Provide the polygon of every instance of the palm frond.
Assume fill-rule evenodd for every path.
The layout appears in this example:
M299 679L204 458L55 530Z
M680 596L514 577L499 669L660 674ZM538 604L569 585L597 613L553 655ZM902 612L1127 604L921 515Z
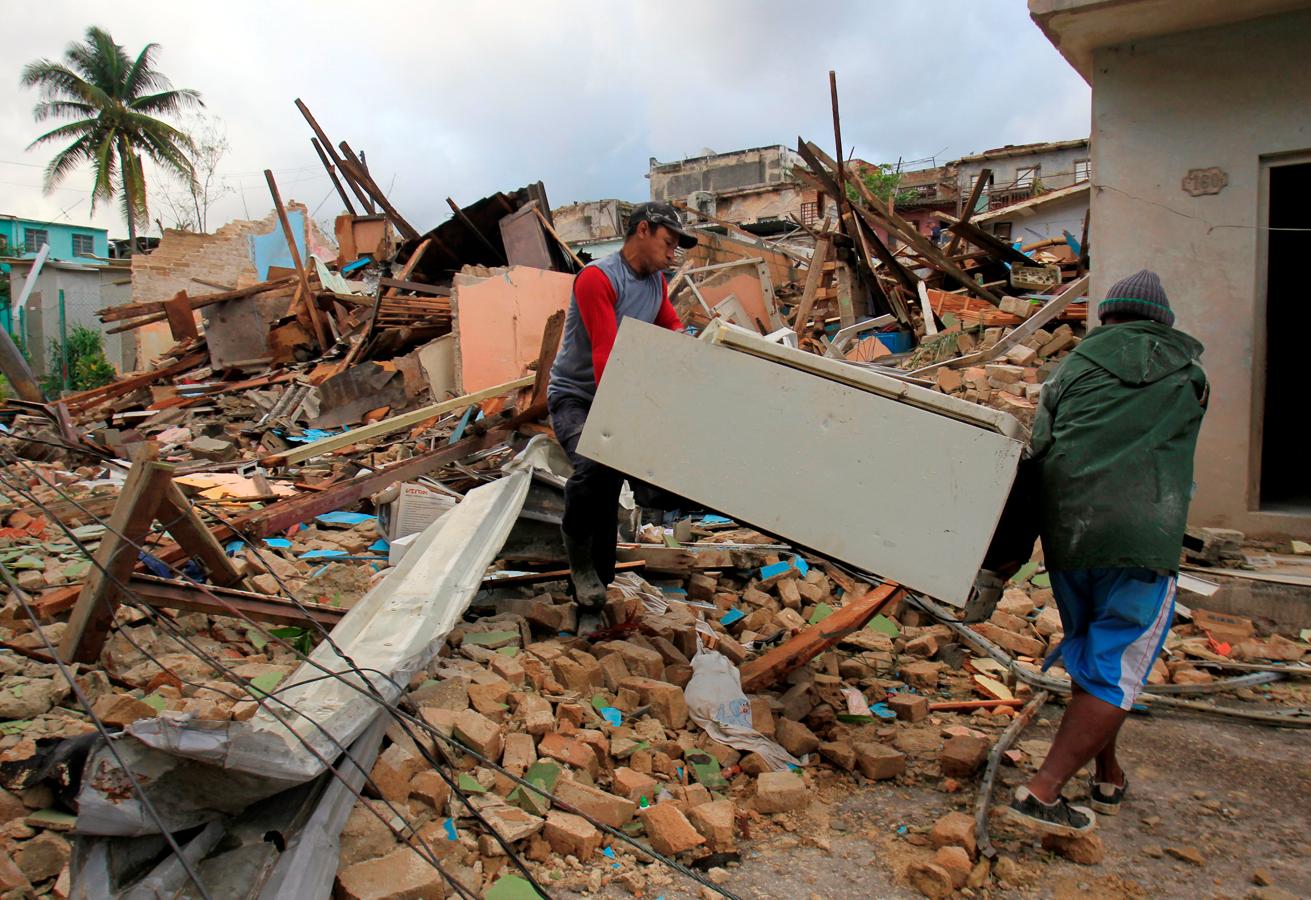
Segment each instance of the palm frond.
M124 124L132 129L141 133L150 132L160 141L176 144L188 152L193 152L195 148L194 140L190 135L167 122L135 111L129 111L124 117Z
M142 150L161 168L171 171L184 181L194 181L195 171L193 163L182 148L152 130L144 129L139 134Z
M156 43L150 43L143 48L127 73L124 85L124 99L130 102L148 91L155 91L170 88L170 80L154 67L154 56L160 45Z
M33 112L34 120L40 122L50 118L67 118L75 116L95 116L100 112L95 106L81 101L59 100L43 100L34 107Z
M31 150L40 145L71 136L77 136L90 135L98 125L97 119L88 119L61 125L35 139L26 149Z
M108 202L112 200L116 189L115 183L118 173L118 160L115 151L115 141L112 134L108 134L95 145L93 162L94 178L92 193L92 213L98 202Z
M122 185L122 194L120 201L125 219L139 226L148 224L148 208L145 193L145 182L140 158L130 144L125 140L120 142L119 149Z
M20 81L23 86L39 88L41 97L45 100L72 100L92 103L98 105L97 100L107 99L105 94L65 65L45 60L25 65Z
M72 43L66 50L66 59L73 65L82 70L87 79L98 86L107 94L116 98L122 98L123 85L131 63L123 47L115 42L108 32L93 25L87 29L85 43Z
M48 164L44 172L44 191L48 193L54 189L66 176L84 162L93 158L91 137L87 135L80 138L56 154Z
M132 99L128 104L129 108L142 113L176 114L185 109L192 109L205 106L199 92L192 89L176 89L143 96Z

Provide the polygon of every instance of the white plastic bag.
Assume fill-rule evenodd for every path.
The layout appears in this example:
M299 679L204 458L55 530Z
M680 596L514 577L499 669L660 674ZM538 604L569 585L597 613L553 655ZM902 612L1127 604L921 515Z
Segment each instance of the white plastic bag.
M698 633L698 650L691 662L694 674L683 691L691 718L715 740L742 751L759 753L775 771L802 764L778 744L754 729L750 704L742 690L739 672L729 659L720 653L703 647ZM698 621L698 632L703 626Z

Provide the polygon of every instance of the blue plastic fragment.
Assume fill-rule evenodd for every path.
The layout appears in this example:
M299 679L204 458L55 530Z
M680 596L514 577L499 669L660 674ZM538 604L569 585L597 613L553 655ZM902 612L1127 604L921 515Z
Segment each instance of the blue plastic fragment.
M899 835L904 835L908 834L909 830L907 826L903 824L897 827L896 832Z
M876 716L882 719L896 719L896 713L890 710L886 702L880 701L870 706L871 712Z
M602 717L611 725L615 727L621 727L623 719L621 711L615 707L609 706L603 706L599 711Z
M284 439L290 442L297 443L307 443L316 441L330 436L337 432L328 431L320 429L307 429L299 435L285 435Z
M745 617L745 614L739 609L735 607L728 610L720 619L722 625L728 626Z
M285 538L267 538L263 541L267 547L281 549L290 549L292 545L291 541Z
M447 838L452 841L458 841L458 834L453 819L448 817L443 823Z
M341 268L341 273L346 274L352 272L365 266L373 261L370 256L365 255Z
M790 567L790 563L786 561L781 561L777 563L764 566L760 569L759 576L762 581L784 572Z
M731 524L732 520L723 516L711 514L705 514L701 520L701 525L712 525Z
M367 548L368 550L381 553L385 553L389 551L390 545L389 541L384 538L380 538Z
M339 511L334 511L316 516L316 521L328 524L335 524L354 525L370 521L376 520L376 515L355 512Z
M233 555L241 551L246 546L244 541L238 540L234 540L226 544L224 548L227 555Z
M304 552L298 555L298 558L305 559L330 558L343 557L347 555L347 551L339 549L312 549Z
M803 577L807 575L810 569L806 561L798 555L795 554L791 562L793 566Z
M612 847L608 846L602 849L603 855L611 859L615 859L616 855Z

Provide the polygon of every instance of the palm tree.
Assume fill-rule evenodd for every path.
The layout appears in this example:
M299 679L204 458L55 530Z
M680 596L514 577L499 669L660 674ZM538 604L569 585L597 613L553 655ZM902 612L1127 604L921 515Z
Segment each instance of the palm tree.
M37 122L52 118L74 119L38 137L29 147L72 139L50 162L45 171L45 191L52 191L66 176L84 162L90 162L93 170L92 210L98 201L111 201L119 193L132 249L136 250L136 229L149 223L146 182L142 164L142 155L187 181L194 177L189 154L193 143L186 134L156 117L203 105L198 91L172 88L169 80L152 65L160 45L148 43L134 59L104 29L89 27L85 42L69 44L62 63L44 59L26 65L20 81L26 87L39 87L42 99L32 110Z

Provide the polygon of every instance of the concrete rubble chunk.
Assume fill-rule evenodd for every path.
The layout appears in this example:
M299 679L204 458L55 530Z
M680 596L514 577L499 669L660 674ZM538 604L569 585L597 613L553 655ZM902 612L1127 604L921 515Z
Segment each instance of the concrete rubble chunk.
M769 771L759 775L756 783L753 804L756 810L762 813L781 813L801 809L809 805L811 794L804 781L800 776L788 771L773 772Z
M71 848L67 839L46 830L20 845L14 854L14 862L25 877L34 884L56 877L69 861L71 854Z
M1082 865L1094 865L1102 861L1106 852L1104 844L1100 836L1094 833L1070 837L1051 835L1044 835L1042 839L1042 848L1054 851L1075 863Z
M545 838L554 852L563 855L571 855L583 862L590 859L602 842L604 834L583 817L553 809L546 816L544 830Z
M706 840L708 848L713 852L733 852L736 848L736 807L732 800L715 800L715 801L691 807L687 813L689 821Z
M448 887L438 870L411 848L402 847L385 856L355 864L338 870L334 897L338 900L424 900L447 897Z
M675 855L692 849L706 843L706 839L692 825L684 814L672 803L659 803L641 810L639 814L653 848L664 855Z
M951 812L936 820L930 831L930 841L934 847L955 846L963 848L973 860L977 849L973 817L961 812Z
M856 766L864 776L873 780L886 780L891 779L905 772L907 765L905 755L885 744L874 742L861 742L855 744Z
M918 861L911 864L907 870L907 878L910 884L923 895L934 900L950 897L955 890L952 874L942 867L932 862Z
M808 728L804 724L787 719L781 719L776 722L774 738L790 753L798 758L818 750L821 742L817 736Z
M458 741L489 760L499 761L503 745L502 733L499 725L473 709L464 709L456 714L454 724L454 736Z
M985 741L971 735L957 735L948 739L939 754L939 762L943 776L966 777L973 775L986 761L989 751L988 745Z
M625 798L616 796L598 788L569 780L563 780L557 783L554 795L562 802L580 811L595 820L614 828L620 828L632 819L637 809L637 804Z
M965 886L973 869L973 865L968 854L963 848L956 846L945 846L937 849L932 862L946 871L950 874L953 888L958 890Z

